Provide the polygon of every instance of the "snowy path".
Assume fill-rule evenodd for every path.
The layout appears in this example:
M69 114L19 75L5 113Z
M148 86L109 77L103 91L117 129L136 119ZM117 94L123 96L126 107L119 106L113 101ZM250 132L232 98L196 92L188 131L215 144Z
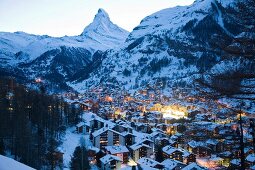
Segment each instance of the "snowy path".
M77 134L75 131L75 127L71 127L73 128L69 128L66 130L66 134L63 140L63 144L59 147L59 150L64 153L63 157L64 169L69 169L69 164L74 151L77 146L80 145L80 141L81 137L84 137L86 142L86 145L89 146L91 145L91 143L88 135L81 134Z

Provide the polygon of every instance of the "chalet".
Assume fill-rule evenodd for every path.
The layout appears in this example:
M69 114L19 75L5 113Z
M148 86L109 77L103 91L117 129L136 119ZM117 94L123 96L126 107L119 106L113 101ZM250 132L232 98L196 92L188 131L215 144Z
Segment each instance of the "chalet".
M164 138L168 136L162 131L158 129L154 128L151 130L153 131L150 135L151 139L155 142L156 142L156 139L159 138Z
M143 157L141 158L136 162L144 169L152 169L150 168L159 169L165 169L165 166L162 164L152 159Z
M210 150L212 149L208 148L204 142L198 142L193 140L189 142L188 143L188 147L187 147L189 152L193 152L191 153L195 154L199 157L206 157L211 156L212 151Z
M180 133L176 133L175 135L172 135L170 139L176 141L180 147L181 146L185 143L185 141L184 143L185 139L184 135Z
M194 162L196 162L196 155L192 153L191 153L188 151L184 149L179 148L181 152L182 150L183 154L183 163L188 164Z
M119 139L120 133L114 130L110 129L108 131L107 141L108 139L108 146L117 145L119 145Z
M88 154L88 158L89 162L95 164L96 162L96 155L100 150L98 148L91 146L89 146L87 150Z
M108 128L106 127L104 127L92 133L92 134L93 140L92 138L93 144L94 146L101 149L108 145Z
M230 165L229 168L232 169L240 169L241 162L240 159L234 159L230 161Z
M121 168L121 159L119 157L112 155L108 154L104 156L105 157L100 158L101 164L101 169L104 170L117 170Z
M139 123L137 124L136 125L136 130L141 132L146 133L148 132L148 125L147 125L143 123Z
M218 153L225 151L224 150L223 143L216 141L218 140L208 139L206 142L207 146L213 151L211 152Z
M183 162L183 152L178 149L179 148L175 148L173 147L168 145L168 146L163 147L162 149L164 158L166 159L170 158L171 159L177 160L181 162Z
M169 139L169 144L170 146L178 148L179 147L177 142L171 139Z
M108 127L104 127L98 130L93 133L92 134L93 145L96 147L101 149L107 146L119 145L120 133L116 131L112 130L112 128Z
M126 146L119 145L117 146L106 146L105 148L107 153L112 155L117 156L120 158L123 163L127 163L128 161L129 151Z
M120 145L126 146L130 146L134 144L135 142L135 135L132 133L127 132L124 132L120 133L119 137L119 141Z
M125 122L123 122L119 120L116 121L117 124L114 128L114 130L118 131L120 133L124 132L128 132L132 133L133 130L131 126Z
M155 141L155 143L156 143L163 147L169 145L170 143L170 139L168 138L163 138L157 137Z
M100 117L90 112L86 112L88 113L83 114L82 118L84 123L85 123L86 128L85 126L85 128L89 129L93 129L95 131L102 128L103 127L104 127L106 121ZM84 131L89 131L87 130L86 130Z
M131 151L131 156L134 161L137 162L138 160L139 159L143 157L150 157L153 153L153 148L146 144L142 143L136 143L134 144L129 147Z
M85 133L85 127L84 129L85 123L83 122L81 122L77 124L76 127L76 132L79 133Z

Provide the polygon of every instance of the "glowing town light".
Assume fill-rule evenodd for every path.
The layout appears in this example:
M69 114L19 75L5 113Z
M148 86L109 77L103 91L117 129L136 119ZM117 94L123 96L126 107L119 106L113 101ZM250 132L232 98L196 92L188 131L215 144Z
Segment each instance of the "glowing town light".
M41 83L42 82L41 78L36 78L38 79L35 79L36 84L37 83Z
M176 119L185 118L186 116L185 117L185 112L171 109L169 109L164 112L163 113L163 118L172 118Z

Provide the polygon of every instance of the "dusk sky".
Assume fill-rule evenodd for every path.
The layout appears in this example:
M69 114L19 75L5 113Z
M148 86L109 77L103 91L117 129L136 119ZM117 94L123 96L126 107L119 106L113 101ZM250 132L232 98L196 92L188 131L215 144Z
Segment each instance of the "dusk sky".
M79 35L88 24L91 23L99 8L105 9L114 23L131 32L133 28L138 25L143 18L162 9L180 5L188 5L192 4L194 0L0 0L0 31L12 32L19 31L35 34L46 34L52 36Z

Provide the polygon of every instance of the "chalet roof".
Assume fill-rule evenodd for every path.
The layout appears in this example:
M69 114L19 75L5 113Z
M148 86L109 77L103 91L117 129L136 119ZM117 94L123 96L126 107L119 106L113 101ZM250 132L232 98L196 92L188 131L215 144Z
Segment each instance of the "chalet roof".
M143 147L150 148L152 148L150 146L143 143L136 143L132 145L129 147L133 150L136 150Z
M83 122L81 122L77 124L76 127L81 127L85 125L85 123Z
M177 151L180 152L178 148L173 147L169 145L168 145L162 148L163 153L164 152L169 155L170 155L175 152Z
M180 148L178 148L183 154L183 156L184 158L190 156L192 153L184 149Z
M216 145L219 143L217 140L209 139L206 141L207 144Z
M246 157L246 161L254 163L255 161L255 154L250 154Z
M104 148L112 154L122 153L126 153L129 152L129 151L126 146L118 145L120 146L107 146Z
M101 160L100 161L104 164L106 164L110 162L115 160L116 161L120 161L122 160L118 157L113 155L108 154L103 157L99 159Z
M203 142L198 142L193 140L189 142L188 141L188 145L193 148L200 147L206 147L206 144Z
M160 163L162 164L169 169L175 169L176 167L177 166L181 164L181 165L186 166L185 164L179 161L171 159L167 159L162 162Z
M163 164L159 163L159 162L149 158L141 157L143 158L141 158L137 161L138 163L139 164L143 166L155 168L157 165L162 165L163 167Z
M136 136L132 133L130 133L126 131L123 132L119 134L122 136L126 136L129 135Z
M104 127L92 133L93 136L95 137L100 135L110 129L108 128L110 127Z
M236 165L240 165L240 161L241 163L240 159L234 159L230 161L231 164Z

